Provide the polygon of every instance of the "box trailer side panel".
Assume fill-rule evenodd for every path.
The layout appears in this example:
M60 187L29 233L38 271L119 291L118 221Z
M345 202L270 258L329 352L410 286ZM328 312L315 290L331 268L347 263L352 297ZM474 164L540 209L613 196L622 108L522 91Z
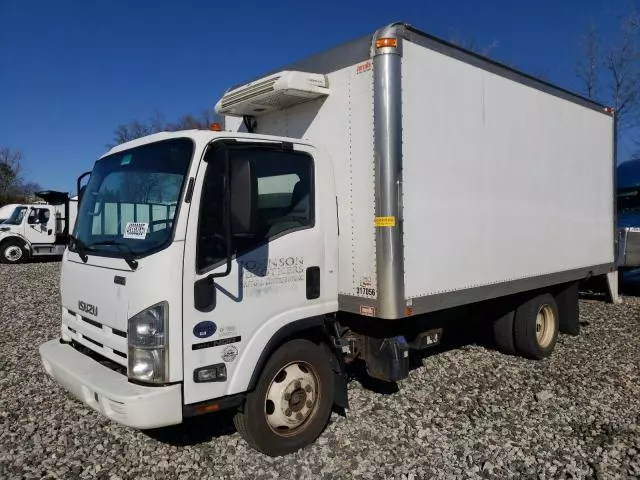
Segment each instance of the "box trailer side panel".
M405 294L408 299L459 291L612 263L614 259L614 210L612 205L614 178L613 117L593 108L586 107L416 44L406 40L404 44L402 90L403 120L403 239L405 254Z
M372 63L364 59L362 63L348 66L327 74L331 91L326 98L311 101L257 117L256 133L305 139L326 150L332 159L336 184L339 230L339 288L341 308L353 310L358 308L358 303L353 297L375 298L376 286L376 272L375 229L373 221L375 204L374 191L374 136ZM224 129L244 131L244 125L238 117L226 116Z

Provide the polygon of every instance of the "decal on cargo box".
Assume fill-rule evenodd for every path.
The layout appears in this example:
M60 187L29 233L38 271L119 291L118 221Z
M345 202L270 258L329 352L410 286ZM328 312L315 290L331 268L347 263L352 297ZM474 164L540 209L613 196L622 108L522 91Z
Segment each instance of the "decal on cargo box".
M211 321L202 321L195 325L193 329L193 334L198 338L207 338L215 334L217 327L215 323Z
M371 306L362 306L361 304L360 309L360 314L366 316L374 317L375 315L375 307Z
M222 358L226 363L232 362L235 360L238 354L238 350L236 346L232 345L228 345L223 351L222 354Z
M356 294L360 296L376 297L376 290L373 286L372 280L368 277L364 277L360 282L360 286L356 287Z
M123 238L136 239L145 239L147 234L148 227L148 223L137 222L130 222L126 224L124 235Z
M395 227L396 225L396 217L394 216L383 216L379 217L375 217L375 226L378 227Z
M356 66L356 74L359 74L372 70L373 66L373 62L371 60L367 60L367 61Z

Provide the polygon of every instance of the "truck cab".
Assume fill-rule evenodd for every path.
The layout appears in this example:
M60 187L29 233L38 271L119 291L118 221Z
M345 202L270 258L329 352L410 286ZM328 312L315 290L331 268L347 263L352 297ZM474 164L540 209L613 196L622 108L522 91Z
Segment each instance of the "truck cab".
M298 328L316 327L316 335L322 335L323 316L337 310L337 214L331 162L326 154L306 142L265 136L207 131L161 133L121 145L97 161L82 196L71 243L61 262L62 338L41 346L45 370L83 401L113 420L138 428L154 428L181 422L184 416L210 411L242 401L241 395L255 386L273 348ZM268 427L275 431L295 430L315 412L319 381L333 383L334 371L327 367L317 372L301 364L289 365L290 378L281 386L305 401L293 417L278 413ZM328 415L332 398L322 399L322 415ZM319 355L318 348L310 341L305 354Z

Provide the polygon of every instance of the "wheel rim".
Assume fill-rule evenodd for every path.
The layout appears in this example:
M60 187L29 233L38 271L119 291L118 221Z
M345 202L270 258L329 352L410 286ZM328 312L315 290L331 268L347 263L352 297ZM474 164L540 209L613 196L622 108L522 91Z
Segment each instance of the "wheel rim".
M8 247L7 247L4 252L4 257L9 261L10 261L14 262L19 260L22 256L22 249L18 246L13 245Z
M272 431L281 436L293 436L306 427L316 413L319 403L319 378L312 366L305 362L292 362L281 368L273 378L266 393L265 402L265 416L268 424Z
M551 342L554 334L556 320L554 310L548 305L543 305L539 310L536 319L536 336L538 344L545 349Z

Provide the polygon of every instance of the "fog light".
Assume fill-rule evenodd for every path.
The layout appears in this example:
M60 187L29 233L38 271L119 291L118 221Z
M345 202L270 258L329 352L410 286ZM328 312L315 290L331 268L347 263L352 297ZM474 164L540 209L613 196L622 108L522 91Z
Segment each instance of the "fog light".
M227 377L226 365L223 363L219 363L221 364L217 364L199 368L194 371L194 382L198 383L211 382L215 382L226 381Z

